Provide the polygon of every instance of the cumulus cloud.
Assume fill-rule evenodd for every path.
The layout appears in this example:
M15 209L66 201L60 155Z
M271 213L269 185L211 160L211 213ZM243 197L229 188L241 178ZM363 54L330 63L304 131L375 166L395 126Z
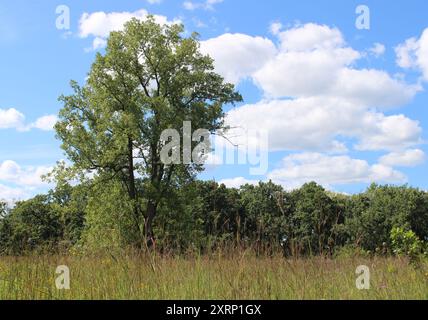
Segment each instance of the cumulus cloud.
M25 119L25 118L24 114L13 108L10 108L10 109L3 110L5 109L0 109L0 129L3 129L20 128L24 125Z
M136 18L142 20L146 19L149 13L146 10L142 9L134 12L113 12L107 13L102 11L91 13L84 13L79 20L79 36L82 38L94 37L92 48L94 50L100 49L106 45L106 40L110 33L110 32L123 30L124 24L133 18ZM166 24L179 23L180 21L176 19L170 22L166 16L158 15L154 15L156 22L160 24Z
M395 48L396 53L397 57L397 63L400 67L405 68L412 68L420 70L425 81L428 81L428 28L423 31L423 32L419 39L415 38L411 38L406 41Z
M395 50L397 57L396 61L399 66L403 68L410 68L415 67L417 66L417 62L418 56L417 58L416 53L419 48L419 44L417 39L416 38L412 38L407 40L403 43L399 45L395 48Z
M334 50L337 48L343 47L345 43L343 36L339 29L330 27L325 25L322 25L311 23L303 25L298 25L292 28L286 30L279 33L279 37L281 41L281 47L284 52L301 51L324 50Z
M270 39L239 34L227 34L202 42L201 50L215 58L216 70L228 80L238 84L240 80L250 77L263 91L266 97L270 99L278 99L286 97L297 98L319 96L332 96L358 102L361 106L380 108L401 106L409 102L421 88L419 85L409 85L381 70L371 69L357 69L354 65L364 54L357 51L347 45L341 32L336 28L311 23L281 31L282 25L278 22L271 25L271 30L279 39L278 47ZM376 43L372 51L379 55L384 51L384 46Z
M380 109L402 106L410 102L417 92L421 90L420 85L409 85L397 79L391 78L387 72L379 70L369 69L362 69L358 70L345 68L340 71L335 85L329 93L331 95L352 101L362 106Z
M39 187L45 184L40 177L48 173L52 170L52 167L41 166L35 167L31 166L27 167L22 167L15 162L11 160L6 160L0 164L0 181L14 184L18 186L31 187Z
M330 156L318 153L302 153L300 154L290 155L284 158L281 167L271 172L268 176L269 179L288 188L293 188L298 187L308 182L315 181L325 186L350 184L355 183L386 182L387 183L402 183L406 181L406 177L402 173L382 164L378 164L370 165L366 160L354 159L346 155L338 156Z
M412 120L402 115L398 115L386 116L381 113L377 113L367 112L361 120L361 126L358 130L360 134L360 140L356 147L357 150L370 150L374 151L379 150L400 150L420 144L423 142L421 137L422 131L418 121Z
M7 203L12 204L17 201L28 199L41 188L48 185L48 184L43 181L41 177L51 171L53 167L41 166L26 166L24 167L11 160L0 162L0 200L6 201Z
M419 122L400 114L384 114L386 110L406 106L422 88L419 84L409 84L381 70L357 67L357 62L368 53L379 58L385 51L385 46L378 43L365 52L359 52L348 45L339 29L310 23L285 29L279 21L270 25L270 32L278 38L278 44L269 39L239 34L227 34L203 42L202 49L214 58L216 70L231 82L238 83L246 78L251 79L262 91L265 97L262 101L237 107L227 113L226 124L231 127L228 136L235 145L261 145L256 136L248 140L247 131L256 128L264 128L269 134L268 151L286 151L301 152L285 158L281 168L267 175L281 184L296 187L306 182L315 180L325 185L377 182L404 182L407 178L393 167L420 163L420 153L408 150L422 143L422 129ZM361 151L385 151L390 153L375 164L369 164L366 160L354 159L346 155L350 148ZM247 179L238 178L227 181L231 185L238 185ZM251 52L259 52L254 57Z
M355 69L354 64L364 55L347 45L341 33L338 29L323 25L307 24L277 33L280 40L280 49L278 55L253 74L254 80L262 89L268 97L273 98L293 97L293 98L323 95L339 97L349 100L356 101L367 107L390 107L403 105L410 101L421 88L416 85L408 85L398 79L393 78L386 72L373 69ZM379 43L375 49L379 53L383 50Z
M250 76L256 71L260 69L264 64L275 56L276 52L276 48L272 41L268 39L260 37L254 37L243 34L231 34L227 33L216 38L201 42L201 51L205 54L210 55L215 61L216 71L225 77L225 81L236 83Z
M58 117L55 115L49 115L38 118L33 124L30 125L31 128L34 128L45 131L50 131L54 129L54 127L58 120Z
M269 151L308 151L344 153L350 148L345 141L354 141L352 147L358 150L374 150L399 151L420 144L422 131L418 121L412 120L403 115L385 115L382 111L389 108L403 106L410 102L421 89L419 85L408 84L382 70L358 68L354 65L364 54L352 49L346 42L340 30L323 25L311 24L301 25L285 30L278 21L270 30L279 38L279 44L275 45L270 39L239 34L227 34L202 42L202 51L211 55L215 60L216 70L228 80L237 83L246 78L252 79L263 91L265 99L257 103L244 105L233 109L227 114L226 123L233 128L229 133L233 138L235 144L242 144L241 137L247 129L264 128L269 132ZM373 50L380 55L385 48L380 44L376 44ZM250 144L254 144L258 141L246 141Z
M358 140L354 148L361 150L395 150L404 149L421 143L421 129L418 122L409 119L402 115L387 116L381 113L366 109L352 102L339 98L314 97L285 100L264 101L254 104L246 105L232 110L227 114L226 123L233 128L229 133L234 144L243 144L247 142L242 140L244 131L253 128L263 128L268 130L269 136L269 151L295 151L346 152L348 148L343 142L341 138L350 138ZM256 144L256 140L250 143Z
M320 51L301 52L281 52L273 59L269 61L253 75L254 80L267 96L274 98L289 97L304 97L322 94L332 90L336 82L341 67L352 62L359 53L351 50L339 50L335 52Z
M28 131L32 129L37 129L45 131L53 130L53 128L58 119L56 115L49 115L38 118L35 122L26 125L26 118L24 114L13 108L9 109L0 109L0 129L14 129L20 131Z
M412 149L410 150L406 150L402 152L396 152L390 153L380 158L379 162L384 165L394 167L394 166L407 167L413 167L423 163L425 160L425 154L422 150L418 149Z

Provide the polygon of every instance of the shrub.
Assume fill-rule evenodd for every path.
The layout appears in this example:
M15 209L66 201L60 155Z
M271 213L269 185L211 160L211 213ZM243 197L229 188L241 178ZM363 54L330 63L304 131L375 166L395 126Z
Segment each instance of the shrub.
M416 234L411 230L406 230L403 228L398 227L391 230L391 240L393 251L396 255L405 255L409 257L413 261L418 260L421 255L425 254L426 244L418 238Z

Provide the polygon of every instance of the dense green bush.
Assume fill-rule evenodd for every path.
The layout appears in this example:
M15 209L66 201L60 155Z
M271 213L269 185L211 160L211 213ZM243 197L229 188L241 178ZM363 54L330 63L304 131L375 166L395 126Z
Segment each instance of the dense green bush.
M1 229L2 237L1 251L9 253L20 253L26 250L33 250L42 246L51 246L56 244L61 238L63 230L60 220L60 214L49 202L47 196L38 196L30 200L17 203L11 214L7 216L3 219Z
M82 187L63 186L51 192L47 195L39 195L29 200L16 203L12 210L4 210L0 218L0 254L22 254L31 251L38 250L55 251L62 248L66 249L77 243L84 228L85 203L84 199L88 196L81 192Z
M348 240L357 246L369 250L374 251L386 246L390 249L391 245L390 232L395 227L399 227L414 231L417 236L422 239L426 238L428 234L428 209L427 194L419 190L405 186L400 187L372 185L366 192L350 198L346 215L347 218L346 223Z
M411 230L405 230L404 228L396 227L391 230L391 237L392 247L394 254L401 255L405 255L409 257L414 260L422 255L426 254L427 247L424 241L420 240L416 234Z

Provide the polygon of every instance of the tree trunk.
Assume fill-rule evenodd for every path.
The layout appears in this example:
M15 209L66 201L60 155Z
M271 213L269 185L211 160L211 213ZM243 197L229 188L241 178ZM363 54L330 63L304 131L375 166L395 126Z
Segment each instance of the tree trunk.
M140 215L141 211L139 205L138 193L136 189L134 167L133 150L133 146L132 139L128 137L128 176L129 196L133 204L133 212L134 216L135 232L137 232L138 241L138 245L141 246L144 242L143 235L140 226Z
M146 229L146 237L147 245L149 248L154 246L155 242L155 238L153 230L153 221L156 215L158 205L153 200L149 200L147 206L147 210L145 227Z

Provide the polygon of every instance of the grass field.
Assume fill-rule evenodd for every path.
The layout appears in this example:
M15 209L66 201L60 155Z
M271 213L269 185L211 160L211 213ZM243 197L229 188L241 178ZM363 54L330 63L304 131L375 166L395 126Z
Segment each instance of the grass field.
M189 258L129 255L94 257L0 257L0 299L169 299L336 299L428 299L428 267L426 263L415 269L403 258L340 258L333 260L318 258L289 260L279 257L257 257L249 254L241 253L233 256L215 255ZM371 289L362 291L357 289L355 283L357 276L355 272L358 265L367 265L371 270ZM67 265L70 271L70 290L57 290L55 283L56 276L55 271L58 265Z

